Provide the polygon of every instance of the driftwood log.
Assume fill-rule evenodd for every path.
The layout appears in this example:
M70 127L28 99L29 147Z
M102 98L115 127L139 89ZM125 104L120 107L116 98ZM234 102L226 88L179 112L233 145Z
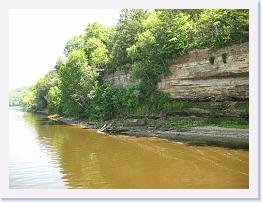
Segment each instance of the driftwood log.
M111 135L111 134L124 132L128 130L124 129L117 128L116 124L113 120L112 122L106 123L99 129L96 131L100 132Z
M116 126L114 121L111 122L107 123L105 123L98 131L98 132L102 132L112 134L116 132Z

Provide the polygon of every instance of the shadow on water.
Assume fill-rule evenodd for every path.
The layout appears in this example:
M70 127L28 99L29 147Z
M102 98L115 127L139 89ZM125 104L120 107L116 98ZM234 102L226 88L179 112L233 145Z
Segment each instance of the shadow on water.
M249 143L243 142L237 142L233 140L231 141L224 141L219 139L215 140L211 140L207 138L208 139L203 138L200 140L197 138L195 138L195 139L191 137L190 138L182 137L184 138L178 137L174 137L176 138L169 138L169 141L181 141L190 146L202 146L204 147L211 146L224 148L235 149L242 149L248 151L249 151Z
M55 121L50 119L45 115L38 113L34 113L36 114L29 112L24 112L24 113L23 117L26 123L32 127L35 125L67 125L63 122L58 120L59 121Z
M245 143L237 143L236 145L236 143L232 141L233 142L222 142L207 140L205 143L201 142L185 142L189 145L194 146L213 146L225 148L236 149L242 149L248 151L249 151L249 144Z

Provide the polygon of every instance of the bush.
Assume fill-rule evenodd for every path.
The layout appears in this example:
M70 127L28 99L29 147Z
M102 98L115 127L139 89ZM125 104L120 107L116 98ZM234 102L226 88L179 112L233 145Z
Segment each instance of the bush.
M214 55L213 57L212 55L209 59L210 64L212 64L213 66L215 59Z
M223 53L222 56L223 63L227 63L227 53Z
M113 118L123 109L124 104L123 100L124 96L124 89L121 87L115 85L109 84L105 84L98 87L95 92L89 108L88 111L89 115L91 119L101 119L105 120Z
M154 99L152 105L154 106L155 110L155 112L166 113L172 113L174 108L173 106L173 102L174 101L170 100L169 94L161 92L156 92L154 96Z

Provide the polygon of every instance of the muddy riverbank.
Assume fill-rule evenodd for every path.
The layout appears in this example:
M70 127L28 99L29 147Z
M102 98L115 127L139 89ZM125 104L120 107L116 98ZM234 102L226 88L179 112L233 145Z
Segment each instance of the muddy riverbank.
M131 119L127 120L115 121L116 125L116 133L110 135L124 135L140 137L157 137L175 141L182 141L187 143L191 145L204 145L217 146L229 148L244 149L249 149L249 129L231 128L226 128L214 126L190 127L183 127L161 128L155 128L151 126L142 119ZM75 125L80 127L84 129L98 129L103 126L104 122L92 122L79 119L72 118L58 117L49 117L54 120L62 122L68 125Z

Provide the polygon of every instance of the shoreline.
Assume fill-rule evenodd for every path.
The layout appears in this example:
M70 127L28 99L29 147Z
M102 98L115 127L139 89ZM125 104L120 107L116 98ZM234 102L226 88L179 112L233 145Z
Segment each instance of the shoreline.
M120 125L118 122L117 129L118 133L110 134L104 132L100 132L100 134L117 136L120 135L140 137L155 137L169 140L170 141L176 141L185 143L190 145L205 146L215 146L233 149L242 149L249 150L249 129L232 128L228 128L215 126L208 126L186 127L180 128L178 127L170 129L156 129L145 124L138 123L136 124L127 123L125 119ZM67 125L77 126L83 129L99 129L107 122L93 122L82 119L70 117L62 117L58 115L49 115L46 109L45 111L35 111L32 113L38 113L46 115L50 120L59 122L63 123ZM141 118L140 121L144 121Z
M122 135L140 137L156 137L166 139L172 141L177 141L186 143L190 145L207 146L215 146L234 149L243 149L248 150L249 146L249 129L229 128L225 128L214 126L189 127L183 128L176 128L165 130L157 129L153 129L145 125L132 125L127 126L117 126L119 132L112 134L102 132L103 134L108 135L115 135L113 136ZM60 117L55 118L49 117L52 120L62 122L67 125L78 126L84 129L100 129L104 123L94 122L90 122L80 119Z

